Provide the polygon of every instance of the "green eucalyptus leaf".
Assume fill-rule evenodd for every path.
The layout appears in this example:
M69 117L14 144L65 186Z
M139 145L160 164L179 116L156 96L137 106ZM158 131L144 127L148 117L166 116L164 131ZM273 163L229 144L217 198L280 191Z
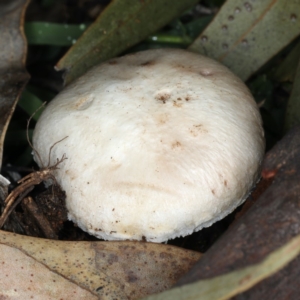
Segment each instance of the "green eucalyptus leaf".
M40 99L35 95L26 89L23 92L18 104L29 116L32 116L32 119L36 121L37 121L43 109L42 110L43 101Z
M115 56L132 46L143 40L178 16L187 9L191 7L199 1L195 0L153 0L135 1L113 0L100 15L98 18L71 48L64 57L60 60L56 66L58 70L67 69L65 80L67 84L84 73L90 68L96 64Z
M189 48L191 50L208 56L218 60L227 66L243 80L247 79L262 66L300 34L300 0L293 0L289 1L281 0L250 1L246 2L239 0L227 0L214 19Z
M30 45L42 45L69 46L75 43L76 41L82 34L89 25L84 23L77 25L59 24L55 23L43 22L27 22L24 27L27 40Z

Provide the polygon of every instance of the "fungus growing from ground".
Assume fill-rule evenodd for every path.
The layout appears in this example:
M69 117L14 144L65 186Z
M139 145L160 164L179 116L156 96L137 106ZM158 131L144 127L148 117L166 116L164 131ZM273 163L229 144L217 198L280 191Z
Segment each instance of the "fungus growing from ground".
M33 142L45 165L48 160L49 150L54 143L69 136L52 148L51 159L53 164L65 154L67 158L54 173L57 181L65 192L69 216L79 227L93 235L108 240L143 240L160 242L180 236L184 236L212 224L226 216L245 200L252 188L260 177L260 166L264 152L264 137L260 115L256 104L244 83L221 64L206 57L183 50L173 49L158 49L131 54L110 60L97 66L66 88L46 107L35 128Z

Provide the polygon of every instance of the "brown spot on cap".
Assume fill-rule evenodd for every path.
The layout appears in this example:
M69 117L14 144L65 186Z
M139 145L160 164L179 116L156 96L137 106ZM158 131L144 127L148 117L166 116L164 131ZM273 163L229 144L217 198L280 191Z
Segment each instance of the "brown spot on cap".
M172 149L176 148L180 148L182 145L179 141L175 141L172 145Z
M78 99L74 105L76 110L84 110L90 107L94 100L94 96L91 94L87 94L89 95L84 95Z
M167 114L162 114L158 116L157 120L159 124L165 124L169 119L169 115Z
M182 103L179 103L175 101L173 101L173 106L178 107L182 107Z
M142 62L141 66L150 66L155 64L154 61L147 61L143 63Z
M164 104L171 96L171 94L167 92L160 92L162 93L158 93L155 97L155 99L162 101Z
M208 130L206 129L205 128L202 124L197 124L199 125L193 125L193 127L189 130L192 135L192 136L196 137L200 134L204 134L208 133Z

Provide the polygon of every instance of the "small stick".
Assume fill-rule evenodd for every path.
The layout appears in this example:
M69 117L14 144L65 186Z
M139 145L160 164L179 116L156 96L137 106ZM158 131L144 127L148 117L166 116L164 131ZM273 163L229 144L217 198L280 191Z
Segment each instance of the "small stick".
M42 232L44 234L45 238L52 239L58 239L58 237L54 230L53 230L49 221L48 220L41 211L37 205L32 198L33 197L26 197L23 202L22 205L23 209L25 209L31 216Z
M53 170L59 169L58 165L68 158L64 155L59 161L58 158L55 165L41 169L41 170L33 172L19 180L18 182L20 185L13 190L8 196L5 200L5 207L2 214L0 218L0 227L1 229L7 219L7 218L15 206L19 202L33 189L30 188L50 179L54 182L56 182L54 175L52 173ZM15 201L17 203L14 205Z
M25 198L28 194L29 193L33 190L34 186L31 186L29 187L18 194L15 195L15 199L10 205L5 207L5 215L3 211L3 213L0 218L0 222L3 223L0 228L3 226L7 218L12 212L15 207ZM3 218L4 220L2 221L1 219Z

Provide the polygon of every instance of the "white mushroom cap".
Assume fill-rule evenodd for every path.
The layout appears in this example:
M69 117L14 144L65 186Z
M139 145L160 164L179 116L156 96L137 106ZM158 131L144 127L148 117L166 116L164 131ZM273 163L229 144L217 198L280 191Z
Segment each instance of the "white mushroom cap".
M227 215L243 202L260 176L260 166L264 152L264 138L261 119L257 106L246 86L224 66L206 57L183 50L173 49L160 49L135 53L111 60L94 68L62 91L47 107L38 121L33 138L34 146L41 156L43 163L47 164L50 146L68 135L68 138L55 145L51 153L52 164L65 153L67 158L54 173L58 183L66 193L69 218L84 230L100 238L111 240L127 239L160 242L180 236L184 236L214 223Z

